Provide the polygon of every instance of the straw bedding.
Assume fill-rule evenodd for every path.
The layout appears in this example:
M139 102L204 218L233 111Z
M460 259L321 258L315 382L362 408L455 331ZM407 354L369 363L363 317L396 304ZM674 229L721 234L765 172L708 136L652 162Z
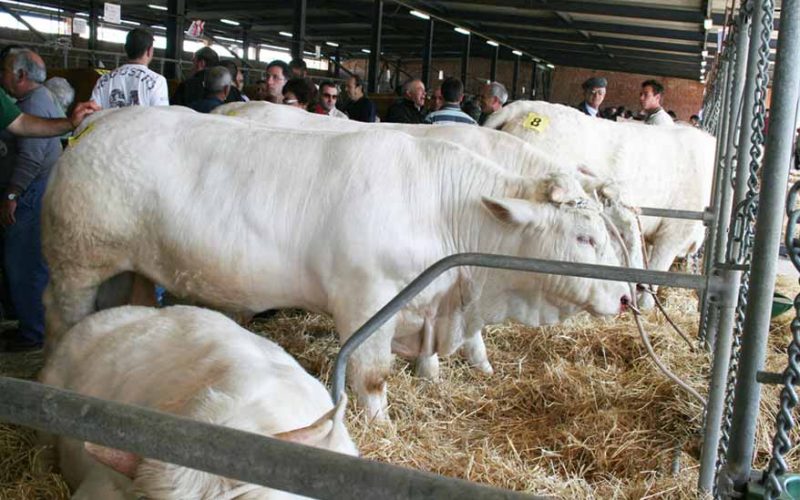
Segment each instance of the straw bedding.
M351 404L348 426L364 457L512 489L567 498L692 498L696 487L702 417L700 405L659 373L647 356L631 318L597 319L581 315L561 325L538 328L509 324L491 327L486 334L487 348L496 373L490 377L478 376L456 357L443 360L440 383L425 382L412 376L410 366L399 360L389 383L391 425L367 425L362 413ZM69 498L64 483L43 464L42 451L32 445L30 431L0 425L0 499ZM254 322L249 328L282 344L309 372L327 382L338 344L331 321L323 316L288 310L268 320ZM709 368L708 354L690 349L659 314L649 312L644 321L655 348L668 367L705 395ZM763 391L762 412L757 433L757 467L764 468L770 449L779 390L770 386ZM689 291L664 290L662 297L673 319L693 338L696 334L696 297ZM785 349L790 339L789 323L794 315L790 311L772 322L767 366L773 371L781 371L786 364ZM795 279L779 277L778 289L792 297L800 290ZM788 457L792 470L800 470L797 446Z

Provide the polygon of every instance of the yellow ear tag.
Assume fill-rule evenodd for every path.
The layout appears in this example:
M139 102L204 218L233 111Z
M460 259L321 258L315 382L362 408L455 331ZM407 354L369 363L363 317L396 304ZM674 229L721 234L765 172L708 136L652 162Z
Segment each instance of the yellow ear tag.
M91 123L85 128L76 136L70 136L68 139L68 146L72 146L76 145L80 141L82 137L91 131L94 127L94 123Z
M531 111L526 117L523 122L523 126L524 128L533 130L537 132L544 132L549 125L549 118L545 116L539 115Z
M226 113L227 116L237 116L239 114L238 111L234 110Z

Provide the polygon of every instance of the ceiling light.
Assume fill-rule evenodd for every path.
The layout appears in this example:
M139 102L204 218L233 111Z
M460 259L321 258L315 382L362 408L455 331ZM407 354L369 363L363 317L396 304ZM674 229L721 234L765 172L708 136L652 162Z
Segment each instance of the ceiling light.
M498 47L499 45L498 43L492 40L487 40L487 42L486 43L491 46Z
M552 64L548 64L550 63L546 64L546 67L550 69L554 69L556 67Z
M708 63L704 60L702 60L700 64L701 64L701 67L705 67L707 64Z
M426 20L430 20L430 16L422 12L414 10L411 10L409 13L413 16Z
M333 47L339 47L339 44L334 42L326 41L326 45Z
M226 24L235 26L239 26L240 23L236 21L232 20L224 19L220 19L220 22Z
M709 30L713 28L713 20L710 18L706 18L704 21L703 25L705 30Z
M372 53L371 52L369 49L361 49L362 52L368 54Z
M126 20L121 20L121 23L124 24L135 26L139 26L140 24L140 23L132 21Z
M161 25L152 25L151 28L156 29L161 29L166 30L166 27Z
M705 58L709 56L709 54L707 50L703 50L701 53L701 55L704 59Z
M293 34L288 32L282 31L281 32L280 30L279 35L286 37L293 37Z
M164 6L152 4L148 4L148 7L152 9L166 11L168 10L168 8Z
M512 53L513 54L518 56L522 56L522 52L517 50L513 50Z
M470 35L470 31L460 27L455 27L454 30L455 31L461 34L466 35Z

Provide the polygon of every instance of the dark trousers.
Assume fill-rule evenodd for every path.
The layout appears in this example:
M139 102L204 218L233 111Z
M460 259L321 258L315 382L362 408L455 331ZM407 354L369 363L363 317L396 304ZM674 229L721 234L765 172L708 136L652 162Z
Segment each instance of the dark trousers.
M16 223L4 229L4 256L3 269L8 282L11 299L19 320L20 335L26 340L39 343L43 342L44 328L44 310L42 296L48 281L48 270L42 254L41 243L41 213L42 199L46 188L47 178L34 180L19 198L15 213Z

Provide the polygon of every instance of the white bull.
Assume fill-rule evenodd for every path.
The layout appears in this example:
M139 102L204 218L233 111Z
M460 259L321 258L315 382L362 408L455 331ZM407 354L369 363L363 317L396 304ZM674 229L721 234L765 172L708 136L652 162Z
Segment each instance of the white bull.
M58 341L58 335L93 311L99 284L121 272L133 271L164 285L172 292L224 310L254 312L285 306L331 313L343 341L423 270L445 256L461 252L480 252L619 266L618 249L601 217L602 207L582 189L576 177L560 174L538 179L518 177L452 143L416 138L390 131L326 134L270 129L219 116L172 112L168 109L128 108L98 116L61 158L52 174L43 207L43 248L52 275L45 296L49 346ZM385 418L386 396L385 379L390 370L392 337L425 338L420 333L432 328L438 333L427 348L446 355L464 343L468 357L484 348L479 333L483 325L513 318L534 325L558 321L580 310L616 315L630 298L623 283L465 267L446 273L356 351L349 365L351 385L370 414Z
M631 122L615 122L590 117L570 107L539 101L518 101L490 115L483 127L502 130L520 138L539 149L567 161L588 165L600 175L615 179L621 188L623 198L636 205L679 210L703 211L709 203L714 166L715 140L708 134L692 127L660 127ZM702 245L704 233L702 222L677 219L644 217L642 231L652 248L649 263L651 269L668 270L676 256L694 253Z
M200 308L179 306L162 309L128 306L103 311L86 318L70 330L51 354L40 376L43 383L70 390L85 395L149 408L185 417L352 455L359 454L343 424L344 404L334 409L326 389L280 347L243 329L221 314ZM207 473L64 437L57 437L55 443L60 467L77 500L126 500L144 498L168 500L238 498L285 499L301 497L259 486L251 485Z

